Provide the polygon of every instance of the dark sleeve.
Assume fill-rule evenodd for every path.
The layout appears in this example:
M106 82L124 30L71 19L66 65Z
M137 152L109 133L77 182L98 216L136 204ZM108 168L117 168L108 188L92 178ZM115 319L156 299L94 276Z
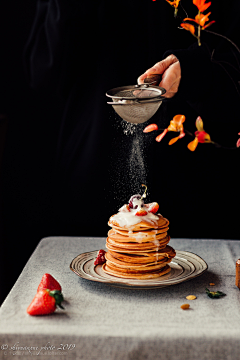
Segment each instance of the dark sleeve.
M228 47L227 51L222 52L216 48L214 52L205 41L200 47L197 43L187 49L173 50L167 51L163 57L173 54L179 59L181 70L181 80L177 96L180 101L184 102L194 110L197 116L201 116L206 127L205 130L217 135L215 141L228 146L234 146L238 137L237 135L240 129L240 124L236 117L238 113L238 106L240 99L240 88L239 84L240 76L240 57L237 51Z
M179 89L177 96L179 101L186 103L198 115L202 116L207 128L214 133L219 132L220 140L224 143L224 136L229 136L229 143L233 144L237 140L240 127L238 119L238 106L240 99L240 85L239 87L240 76L240 40L239 36L240 30L240 4L238 0L229 0L227 11L223 1L212 3L210 11L212 12L210 21L214 19L217 22L204 31L201 31L201 41L202 45L198 47L197 38L193 45L187 49L171 49L165 52L164 58L173 53L179 60L181 68L181 79ZM226 36L235 43L236 47L220 35ZM230 140L230 134L235 134Z
M66 94L83 70L84 65L87 65L87 51L91 42L90 33L91 35L91 24L94 24L94 18L97 12L96 0L83 2L80 0L38 0L36 14L32 29L24 53L24 63L29 84L33 89L43 89L49 93Z
M212 94L213 90L217 93L224 92L228 93L230 88L232 93L232 87L236 93L240 92L238 80L240 79L240 51L226 39L219 44L217 36L212 35L203 37L205 40L200 47L197 42L197 41L187 49L169 50L164 53L164 58L173 53L179 60L181 68L181 81L179 89L182 98L192 103L198 100L200 101L206 98L206 96ZM213 40L218 44L216 47Z
M208 88L206 85L212 82L211 62L209 50L206 45L198 46L197 42L187 49L170 50L166 52L163 57L167 57L168 55L173 54L177 57L180 63L181 69L181 79L180 83L179 92L182 98L188 101L193 101L206 92Z

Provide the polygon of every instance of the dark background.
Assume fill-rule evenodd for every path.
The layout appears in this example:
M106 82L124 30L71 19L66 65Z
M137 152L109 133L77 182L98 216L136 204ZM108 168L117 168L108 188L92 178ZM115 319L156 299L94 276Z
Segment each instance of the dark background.
M0 124L1 198L9 199L8 204L1 205L1 222L0 226L1 244L0 259L1 285L0 302L4 299L35 247L42 237L52 235L85 235L78 232L69 233L57 232L55 226L43 227L53 209L52 207L46 208L50 187L47 186L54 161L57 137L63 106L57 99L48 94L36 92L30 89L24 70L23 61L23 50L29 36L35 15L36 1L20 1L2 0L0 6L0 32L1 36L0 77L1 84L0 111ZM160 195L168 189L171 201L166 201L161 204L165 216L170 218L172 224L171 237L196 237L196 229L199 238L220 238L239 239L238 220L239 192L239 154L235 151L226 151L222 149L209 149L208 145L194 154L189 152L186 147L188 141L184 138L182 143L169 148L163 143L153 145L157 164L155 182L155 188L158 188L158 180L161 176ZM213 29L227 32L231 23L231 14L222 6L218 16L225 19ZM135 83L138 76L147 69L139 65L133 71L125 72L122 78L125 85ZM215 125L214 132L219 141L225 141L232 144L231 129L228 125L224 131L220 123L219 128ZM187 47L195 41L187 32L181 33L176 41ZM178 178L188 183L188 194L184 193L179 185ZM145 62L149 67L154 64L154 43L151 54ZM236 31L231 33L232 39L238 43L238 35ZM178 108L180 113L185 110L179 99ZM169 12L173 12L172 8L167 4ZM180 214L185 213L184 222ZM189 114L196 114L189 108ZM146 48L141 57L146 56ZM194 176L198 177L196 186ZM105 236L102 229L100 236ZM154 22L158 21L157 13ZM226 125L231 119L226 119ZM128 142L128 137L122 141ZM199 208L203 209L199 215ZM110 207L109 212L114 213ZM166 44L161 45L166 48Z
M0 3L0 46L1 50L0 63L0 79L1 83L0 110L2 117L0 123L1 159L1 198L9 196L9 206L7 210L7 218L1 202L1 211L0 240L1 244L0 259L1 278L0 293L0 302L2 302L20 273L21 269L41 238L46 233L40 234L37 230L37 239L34 235L31 242L27 235L25 240L23 235L24 229L34 233L34 228L38 226L38 204L41 197L42 170L38 164L44 164L47 173L51 165L53 147L57 145L54 129L54 122L57 117L51 115L52 108L56 112L60 105L54 106L53 102L43 95L35 95L29 88L23 66L23 50L29 36L35 15L36 1L4 1ZM19 251L19 243L22 243L22 255ZM12 249L8 246L12 240ZM38 177L40 182L35 183ZM13 253L13 262L10 260ZM49 136L45 136L47 132Z

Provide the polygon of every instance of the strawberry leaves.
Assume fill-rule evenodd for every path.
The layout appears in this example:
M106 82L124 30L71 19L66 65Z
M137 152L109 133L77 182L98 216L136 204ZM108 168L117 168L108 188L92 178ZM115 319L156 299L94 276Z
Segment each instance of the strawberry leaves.
M210 290L206 288L206 290L205 288L206 293L210 298L215 299L225 296L226 296L226 294L220 291L215 291L217 292L210 291Z

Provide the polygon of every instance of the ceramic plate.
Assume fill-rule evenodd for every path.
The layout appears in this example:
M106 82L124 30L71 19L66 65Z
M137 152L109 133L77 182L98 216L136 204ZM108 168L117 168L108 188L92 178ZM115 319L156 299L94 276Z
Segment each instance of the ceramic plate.
M197 255L186 251L180 251L176 250L176 255L170 264L171 270L168 274L162 276L156 279L138 280L118 278L104 273L101 265L94 266L94 262L99 250L79 254L77 257L73 259L70 265L70 269L79 276L87 280L105 283L114 286L126 288L159 288L177 284L189 280L198 276L207 270L208 266L204 260Z

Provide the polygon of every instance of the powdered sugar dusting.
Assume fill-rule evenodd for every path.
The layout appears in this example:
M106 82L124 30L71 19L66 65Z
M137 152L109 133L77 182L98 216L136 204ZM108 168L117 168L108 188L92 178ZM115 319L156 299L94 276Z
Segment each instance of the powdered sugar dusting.
M148 174L147 149L150 144L149 137L146 137L143 131L145 124L134 124L126 122L116 115L113 124L116 131L115 134L115 139L113 139L114 147L114 151L111 155L112 159L112 166L110 170L110 177L112 180L112 194L115 204L118 203L116 210L123 204L128 202L129 198L134 194L142 193L142 184L148 185ZM150 195L149 188L151 187L148 187L148 196Z
M145 166L143 150L142 146L143 146L142 140L142 136L138 135L133 137L132 141L132 145L130 154L129 163L129 171L131 178L136 180L135 181L140 185L142 183L146 183L147 181L146 176L147 178L146 166Z
M134 135L136 131L137 125L137 124L130 123L125 121L122 121L121 126L122 124L123 132L126 135Z

